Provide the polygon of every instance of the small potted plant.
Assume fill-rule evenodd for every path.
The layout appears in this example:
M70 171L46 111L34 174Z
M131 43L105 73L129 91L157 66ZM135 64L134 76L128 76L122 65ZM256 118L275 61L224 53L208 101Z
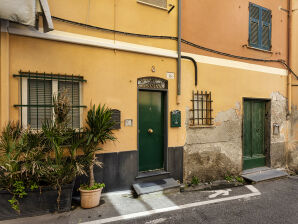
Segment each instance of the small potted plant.
M114 141L116 139L113 134L112 129L114 123L112 120L112 113L111 109L100 105L96 108L94 104L87 114L86 122L87 126L85 129L86 139L86 143L83 147L84 157L86 158L87 166L89 170L89 184L81 185L79 189L81 197L81 208L92 208L98 206L100 201L101 191L106 186L102 183L96 183L94 176L94 164L102 168L102 163L98 161L95 155L96 151L100 150L99 144L103 144L110 140Z

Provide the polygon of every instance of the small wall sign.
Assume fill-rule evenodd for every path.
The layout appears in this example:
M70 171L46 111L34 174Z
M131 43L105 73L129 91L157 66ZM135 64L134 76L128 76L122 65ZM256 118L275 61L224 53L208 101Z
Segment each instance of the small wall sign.
M167 72L167 79L174 79L175 77L175 73L171 72Z
M133 126L133 120L131 119L125 119L124 122L124 126L130 127Z

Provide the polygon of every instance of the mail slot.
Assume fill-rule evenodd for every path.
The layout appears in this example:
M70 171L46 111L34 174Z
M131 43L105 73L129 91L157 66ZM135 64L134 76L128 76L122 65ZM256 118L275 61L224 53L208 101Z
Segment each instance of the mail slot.
M181 127L181 111L177 110L173 110L175 111L171 111L171 127Z

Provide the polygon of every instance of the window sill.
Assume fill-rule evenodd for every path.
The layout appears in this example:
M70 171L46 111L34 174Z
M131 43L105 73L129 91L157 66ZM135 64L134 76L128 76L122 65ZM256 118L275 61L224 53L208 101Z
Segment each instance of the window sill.
M200 125L190 126L188 127L192 129L205 128L213 128L217 127L213 124L214 125Z
M137 0L138 3L146 5L160 9L167 11L168 11L168 9L163 7L162 7L152 4L144 2L141 0Z
M243 47L245 47L249 49L254 50L261 51L261 52L273 54L273 51L269 50L259 49L261 48L252 47L248 45L243 45Z

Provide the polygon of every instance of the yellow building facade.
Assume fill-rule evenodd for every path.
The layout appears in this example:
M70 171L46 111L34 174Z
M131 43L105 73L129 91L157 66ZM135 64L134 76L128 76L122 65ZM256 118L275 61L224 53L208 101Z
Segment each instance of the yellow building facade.
M194 48L188 44L182 45L182 55L191 57L197 65L197 86L195 78L195 68L192 61L182 58L181 77L181 93L178 97L177 84L177 73L178 0L159 1L115 0L87 1L71 0L48 0L55 30L43 34L42 19L39 23L39 30L10 22L1 21L1 30L0 123L2 128L9 120L21 120L24 126L32 125L39 118L33 117L34 111L24 106L30 102L34 104L45 103L45 96L34 97L29 89L38 93L38 82L33 80L49 81L49 94L59 91L60 81L66 84L76 78L77 101L80 105L77 116L79 127L83 127L87 111L91 104L105 104L109 107L120 111L120 128L114 131L118 141L106 143L98 155L105 168L96 170L96 181L105 182L108 191L126 187L137 181L142 181L152 176L171 177L181 181L188 181L194 176L207 180L221 178L228 174L239 174L243 168L243 140L244 100L258 99L263 102L271 118L263 122L266 127L264 142L267 148L264 157L265 165L275 167L286 167L288 159L287 155L290 124L287 108L288 88L288 71L279 63L263 63L220 56ZM197 28L195 22L189 25L195 9L201 6L194 3L192 11L190 1L182 3L182 38L197 44L204 43L204 46L221 51L227 50L234 42L227 44L223 42L213 43L211 32L216 32L216 26ZM272 6L266 1L253 1L265 7L272 7L273 23L284 31L278 39L272 30L272 53L247 49L249 56L258 58L287 59L286 14L277 7L288 7L279 1ZM244 32L243 39L247 39L249 14L246 7L243 18L244 28L236 32ZM240 6L235 14L243 14L241 9L249 5L249 1L234 1L235 5ZM237 43L240 48L227 53L246 55L243 45L247 42ZM151 124L162 130L160 136ZM292 90L293 103L298 98ZM197 101L203 103L202 107L193 105ZM293 149L293 156L297 150L296 145ZM276 19L285 21L280 25ZM182 117L179 126L179 112ZM220 12L220 4L215 5ZM41 110L45 115L47 110ZM161 120L155 120L159 115ZM276 132L272 133L275 125ZM204 1L197 1L204 5Z

